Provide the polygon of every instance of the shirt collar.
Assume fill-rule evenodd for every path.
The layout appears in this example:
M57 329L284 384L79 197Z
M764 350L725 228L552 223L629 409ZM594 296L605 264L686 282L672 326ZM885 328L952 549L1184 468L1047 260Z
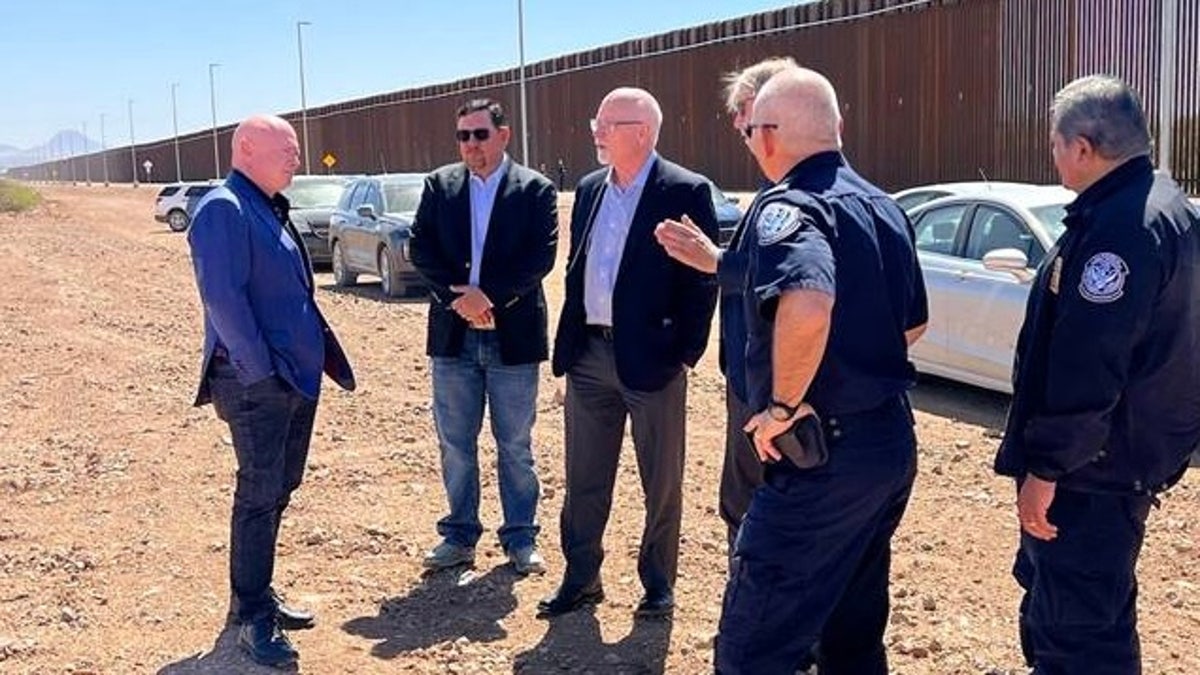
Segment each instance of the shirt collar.
M473 181L477 181L486 187L492 187L496 185L504 174L507 173L510 159L507 153L504 153L502 160L495 170L485 179L468 170L469 177Z
M1068 217L1064 222L1069 226L1087 222L1085 217L1087 212L1111 194L1126 184L1130 178L1142 173L1153 173L1153 168L1148 155L1140 155L1129 159L1111 170L1079 194L1075 200L1066 206Z
M639 190L644 187L651 169L658 157L657 152L653 150L636 173L633 180L627 188L621 188L615 181L612 168L610 168L606 176L606 182L609 187L613 188L622 194L628 194L635 190Z
M825 175L828 171L837 169L844 165L845 161L840 151L832 150L815 153L802 160L789 170L779 184L794 182L804 185L816 178Z

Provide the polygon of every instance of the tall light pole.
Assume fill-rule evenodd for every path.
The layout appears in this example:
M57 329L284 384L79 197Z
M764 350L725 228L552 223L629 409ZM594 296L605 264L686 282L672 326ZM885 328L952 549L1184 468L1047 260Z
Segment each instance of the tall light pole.
M1160 54L1159 131L1158 164L1160 169L1170 174L1172 158L1174 132L1173 128L1176 98L1176 66L1178 27L1178 9L1177 0L1163 0L1161 26L1163 39Z
M109 178L107 158L104 119L105 121L105 113L100 113L100 138L104 186L109 186Z
M174 139L175 169L176 167L177 182L182 182L181 164L177 116L176 95L176 89L179 83L171 83L172 114L173 121Z
M214 177L219 180L221 175L220 167L217 125L214 70L221 65L218 63L209 63L210 94L212 121L212 133L214 160Z
M305 21L297 21L296 25L299 60L300 91L301 97L302 123L303 152L306 176L311 174L311 165L306 98L306 89L304 63L304 54L301 27L306 26L312 26L311 22Z
M77 184L76 167L76 155L74 145L73 137L68 137L68 155L72 186Z
M521 118L521 134L522 164L530 166L528 143L527 106L523 27L523 0L517 0L518 16L519 67L520 114Z
M90 171L90 153L87 132L87 124L84 120L82 124L82 129L84 148L84 163L85 181L88 186L91 186Z
M133 115L133 103L132 99L128 99L128 110L130 134L130 147L131 167L133 187L137 187L139 183L138 178L138 169L136 155L136 146Z

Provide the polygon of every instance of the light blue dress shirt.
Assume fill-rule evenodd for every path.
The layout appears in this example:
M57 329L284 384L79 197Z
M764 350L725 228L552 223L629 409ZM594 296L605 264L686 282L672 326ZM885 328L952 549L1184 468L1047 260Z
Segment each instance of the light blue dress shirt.
M490 218L500 182L507 171L510 160L506 153L499 166L485 180L469 171L469 192L471 211L471 266L469 272L469 283L473 286L479 287L482 257L487 237Z
M613 326L612 297L628 234L650 170L658 155L653 151L636 174L631 184L625 188L617 186L610 168L606 181L605 189L591 228L585 272L584 295L587 324Z

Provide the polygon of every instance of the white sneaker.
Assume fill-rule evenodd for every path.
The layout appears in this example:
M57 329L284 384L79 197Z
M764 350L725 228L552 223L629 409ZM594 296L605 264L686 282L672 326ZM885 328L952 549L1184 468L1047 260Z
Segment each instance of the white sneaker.
M515 570L519 575L526 576L532 574L543 574L545 571L545 561L535 546L531 546L521 547L508 552L508 558Z

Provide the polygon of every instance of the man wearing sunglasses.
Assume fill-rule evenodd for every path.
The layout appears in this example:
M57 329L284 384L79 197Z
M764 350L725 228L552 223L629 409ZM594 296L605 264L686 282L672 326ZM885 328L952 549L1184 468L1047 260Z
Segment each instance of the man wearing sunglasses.
M511 133L499 102L477 98L459 108L454 138L462 161L437 169L428 176L413 225L410 248L413 264L431 289L426 353L432 358L433 409L450 512L436 526L443 540L425 556L424 565L435 570L473 563L482 528L478 513L480 490L477 442L487 404L498 453L499 490L505 519L497 535L514 569L521 575L544 572L544 562L538 551L536 510L540 489L531 447L531 431L535 417L540 362L548 358L547 308L541 281L554 266L557 244L557 194L550 180L515 162L505 152Z
M816 642L818 673L888 674L883 638L888 619L890 542L907 504L916 471L916 444L906 392L916 378L906 350L922 333L927 319L926 296L908 220L892 199L853 171L840 151L842 121L836 93L825 76L793 66L772 77L758 93L743 134L763 173L776 184L758 195L746 214L747 227L737 247L748 259L744 272L743 317L746 325L745 380L750 410L757 411L745 426L764 466L764 486L755 491L739 531L715 647L716 671L724 675L792 673L807 663ZM826 463L805 469L783 460L775 441L815 410L828 452Z
M602 536L607 522L626 420L631 420L633 442L645 497L646 515L637 567L645 593L635 610L638 617L662 617L672 613L678 560L684 462L687 370L695 365L706 346L717 295L713 277L672 260L654 240L654 228L662 219L690 217L709 238L717 238L717 225L709 184L704 178L660 157L655 150L663 115L657 101L645 90L619 87L603 99L591 127L598 160L606 166L580 180L571 217L571 253L566 276L565 299L555 341L554 375L566 375L565 424L566 493L561 520L561 542L567 566L560 588L539 604L539 616L550 617L602 601L600 570L603 555Z

